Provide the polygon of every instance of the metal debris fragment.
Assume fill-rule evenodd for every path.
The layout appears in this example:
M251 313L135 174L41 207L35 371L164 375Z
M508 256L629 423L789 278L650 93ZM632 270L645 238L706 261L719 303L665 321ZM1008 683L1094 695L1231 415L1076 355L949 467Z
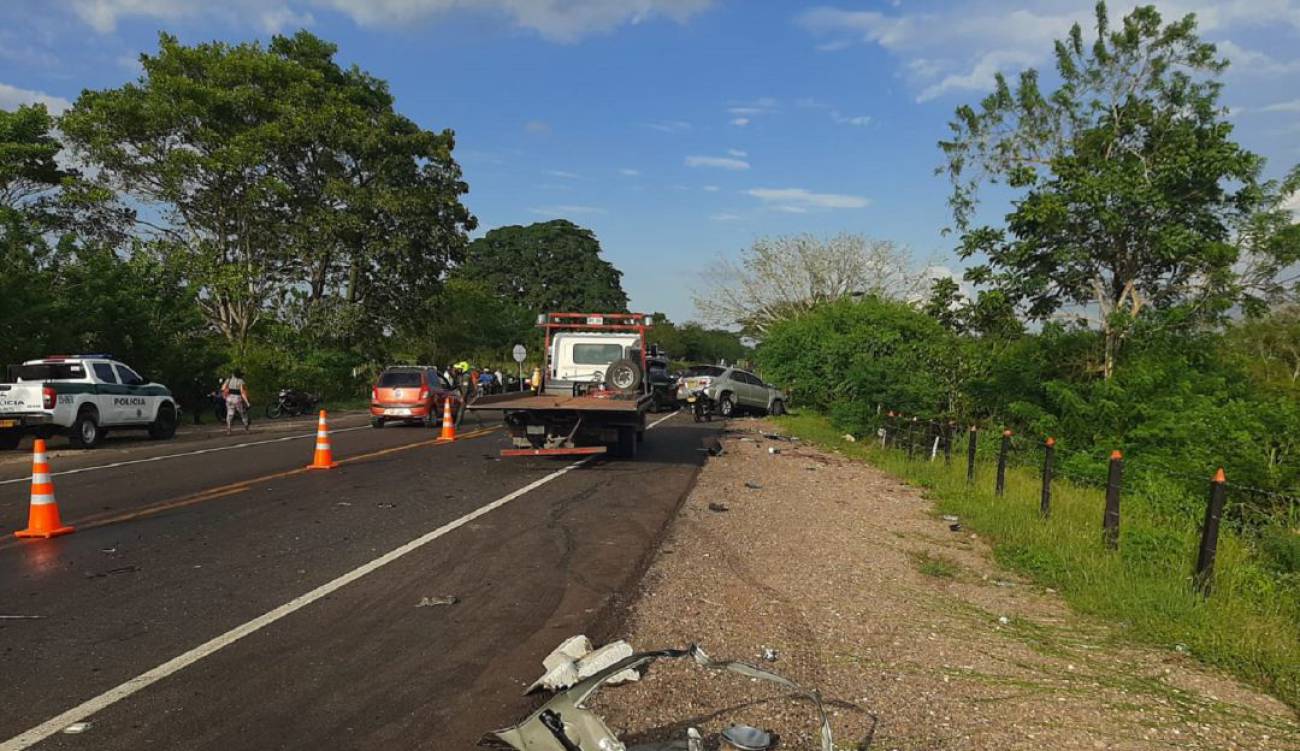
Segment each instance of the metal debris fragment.
M428 596L422 597L420 601L415 606L416 608L449 605L453 605L459 602L458 596L450 595L443 596Z
M758 483L748 481L744 483L744 487L751 489L760 489L764 486Z
M762 651L762 658L768 662L774 662L778 660L779 653L775 648L765 647Z
M766 751L773 746L771 734L756 727L745 725L733 725L723 730L721 734L723 740L739 751Z
M950 531L955 532L960 532L962 528L959 523L954 523L949 525Z
M89 722L76 722L69 725L61 731L65 734L81 734L92 727L93 723Z
M944 521L951 522L955 522L959 521L959 517L955 515L943 515L942 518Z
M715 502L710 502L708 505L708 510L717 513L725 512L729 511L729 507L724 504L719 503Z
M686 649L669 649L633 654L611 665L557 694L517 725L492 732L480 742L479 746L503 744L518 751L534 751L545 749L621 751L626 748L599 716L583 705L599 689L619 676L630 671L639 674L657 660L690 658L694 663L704 669L736 673L747 678L774 683L813 703L820 721L818 731L820 751L834 751L835 747L828 717L819 694L803 687L778 674L744 663L712 660L699 646L692 645ZM636 747L626 751L662 751L683 749L682 742L676 741ZM700 733L687 730L685 751L698 751L704 747ZM770 746L736 746L736 748L770 748Z
M768 453L772 455L776 455L781 453L780 449L776 447L768 447Z

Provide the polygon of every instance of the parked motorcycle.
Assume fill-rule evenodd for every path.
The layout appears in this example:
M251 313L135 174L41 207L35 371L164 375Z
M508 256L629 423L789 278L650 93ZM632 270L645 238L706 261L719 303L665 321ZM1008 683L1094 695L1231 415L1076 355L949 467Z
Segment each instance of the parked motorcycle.
M209 403L211 408L218 423L224 423L226 416L227 409L226 400L220 390L216 390L206 394L206 399ZM200 410L196 410L196 416Z
M274 419L284 416L293 417L302 415L314 411L321 401L320 396L289 388L284 388L279 391L276 398L267 405L265 412L267 418Z
M688 407L691 411L695 422L711 422L713 414L716 410L716 401L710 398L706 392L702 390L693 390L688 393L686 400Z

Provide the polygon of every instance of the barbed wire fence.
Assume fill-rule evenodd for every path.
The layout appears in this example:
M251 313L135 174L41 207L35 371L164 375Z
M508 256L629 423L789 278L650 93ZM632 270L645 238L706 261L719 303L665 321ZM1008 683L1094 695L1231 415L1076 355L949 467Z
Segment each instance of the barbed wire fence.
M875 437L880 449L897 451L911 462L942 462L948 466L963 465L967 484L988 482L991 466L995 496L1004 495L1007 468L1035 469L1042 478L1039 514L1049 518L1054 481L1061 479L1080 486L1098 489L1106 494L1099 543L1113 549L1120 543L1121 499L1127 495L1146 495L1146 483L1125 483L1125 457L1119 449L1113 449L1103 458L1097 450L1087 451L1062 446L1051 437L1027 437L987 420L971 424L888 411L880 409L881 425ZM1139 462L1140 480L1164 479L1182 491L1199 483L1207 489L1204 514L1200 524L1200 538L1194 571L1195 587L1206 596L1210 594L1220 528L1225 522L1239 530L1279 522L1274 512L1262 509L1267 504L1246 502L1251 499L1266 499L1269 507L1283 510L1281 522L1292 529L1300 525L1300 496L1228 481L1223 467L1213 468L1200 476L1143 459ZM1105 477L1076 469L1080 466L1105 466Z

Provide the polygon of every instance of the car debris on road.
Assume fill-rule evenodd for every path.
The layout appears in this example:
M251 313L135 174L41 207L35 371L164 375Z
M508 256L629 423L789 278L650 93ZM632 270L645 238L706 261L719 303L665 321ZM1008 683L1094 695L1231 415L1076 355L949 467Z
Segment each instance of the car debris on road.
M454 605L459 602L459 598L453 595L446 595L444 596L425 596L414 606L418 608L449 605Z
M746 678L774 683L813 703L819 716L819 751L835 751L830 723L820 696L816 690L809 690L778 674L741 662L712 660L697 644L683 649L664 649L632 654L609 665L558 693L517 725L491 732L480 741L480 746L515 749L521 751L701 751L705 747L704 738L696 728L688 728L683 739L628 747L621 742L600 716L585 707L585 702L602 687L630 672L638 674L658 660L689 658L701 668L735 673ZM765 749L771 747L771 733L746 726L734 726L721 733L721 738L737 749ZM568 640L547 658L555 664L565 664L575 649L590 644ZM769 745L742 745L751 742L760 742L766 735ZM605 647L627 644L616 642Z

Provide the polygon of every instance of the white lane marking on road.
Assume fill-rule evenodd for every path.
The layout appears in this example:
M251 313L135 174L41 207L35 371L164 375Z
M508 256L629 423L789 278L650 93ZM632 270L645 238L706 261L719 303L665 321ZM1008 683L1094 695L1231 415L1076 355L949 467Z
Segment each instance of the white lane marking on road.
M245 442L227 446L221 446L131 460L125 460L107 464L66 470L50 474L55 477L123 467L139 464L161 461L167 459L202 455L212 453L252 447L310 437L314 437L318 434L313 432L257 441ZM0 480L0 486L31 481L29 476L5 480ZM334 429L329 432L335 434L367 429L369 426L362 426Z
M372 572L495 510L591 461L595 456L588 456L540 478L455 520L441 526L258 617L232 629L53 718L0 744L0 751L22 751L60 732L71 724L85 720L89 717L247 636L252 634L325 597ZM647 429L653 428L678 414L674 412L651 423Z

